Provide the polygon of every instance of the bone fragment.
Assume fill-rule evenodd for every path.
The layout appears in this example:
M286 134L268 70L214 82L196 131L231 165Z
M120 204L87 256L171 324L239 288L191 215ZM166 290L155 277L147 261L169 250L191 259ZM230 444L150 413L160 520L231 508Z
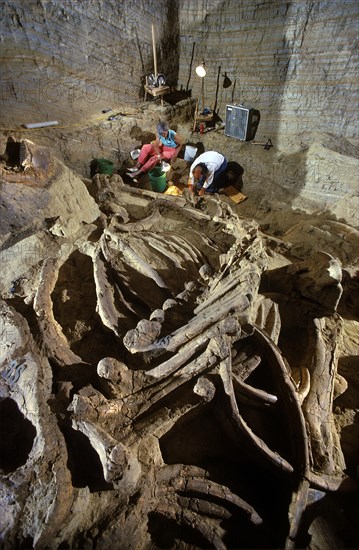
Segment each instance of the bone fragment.
M104 230L104 235L101 240L105 239L105 242L109 240L113 241L116 246L118 251L122 253L124 259L131 267L145 276L153 280L159 287L163 288L167 288L166 284L155 269L154 269L129 246L125 242L125 241L115 234L107 229ZM102 250L106 256L105 247L102 243Z
M168 376L173 373L182 366L196 353L207 344L208 341L226 330L226 325L221 320L205 332L202 330L200 336L198 336L182 346L174 356L146 373L148 377L152 377L157 379L161 379ZM229 326L229 320L226 321L228 327L227 329L234 331L239 329L239 325L232 318L233 326ZM173 341L172 339L167 347L168 350L173 349ZM188 334L185 330L183 334L187 335ZM174 347L176 351L178 346Z
M234 374L233 375L233 381L234 389L240 393L258 401L271 405L277 403L278 397L263 390L254 387L242 381L240 377Z

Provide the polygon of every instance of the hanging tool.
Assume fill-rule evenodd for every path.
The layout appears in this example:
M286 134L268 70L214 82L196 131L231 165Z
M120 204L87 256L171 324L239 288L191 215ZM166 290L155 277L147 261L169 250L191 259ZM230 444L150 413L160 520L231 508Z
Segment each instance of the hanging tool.
M147 79L147 83L149 86L156 87L164 87L166 83L166 79L164 75L162 74L158 74L157 67L156 41L155 28L154 24L152 22L152 42L153 52L154 70L154 74L152 74L148 75Z

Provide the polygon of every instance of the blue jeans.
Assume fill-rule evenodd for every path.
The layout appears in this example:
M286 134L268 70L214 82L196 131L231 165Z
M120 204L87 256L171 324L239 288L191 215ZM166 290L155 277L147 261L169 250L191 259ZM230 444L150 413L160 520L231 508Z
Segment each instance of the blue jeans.
M220 167L214 172L213 180L211 184L205 189L205 192L212 193L216 193L222 186L223 188L223 183L221 186L221 181L219 176L226 170L227 166L227 161L224 157L224 160Z

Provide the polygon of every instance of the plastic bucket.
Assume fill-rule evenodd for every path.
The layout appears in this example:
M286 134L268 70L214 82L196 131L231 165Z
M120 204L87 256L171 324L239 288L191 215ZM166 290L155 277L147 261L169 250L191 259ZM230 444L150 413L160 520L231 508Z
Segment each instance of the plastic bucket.
M198 148L188 145L186 145L184 155L184 160L189 161L193 161L197 153Z
M100 174L105 174L112 175L113 173L113 162L109 160L100 158L95 160L97 160L98 168L98 170Z
M166 174L162 171L160 167L156 167L154 168L148 172L150 183L152 190L156 192L161 192L165 191L166 187L167 187Z

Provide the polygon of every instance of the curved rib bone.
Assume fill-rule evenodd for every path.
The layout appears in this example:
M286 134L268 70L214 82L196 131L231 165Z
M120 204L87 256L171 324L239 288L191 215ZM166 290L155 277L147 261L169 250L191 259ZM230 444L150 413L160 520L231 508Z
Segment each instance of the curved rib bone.
M298 397L293 383L290 377L287 366L279 349L264 332L258 327L254 325L254 337L266 350L266 358L276 380L278 384L278 388L281 393L280 399L282 397L284 407L286 408L290 419L290 426L292 433L296 435L293 439L295 446L293 453L297 460L297 470L302 476L306 476L309 472L309 459L308 438L306 432L305 422Z
M134 269L143 275L154 281L161 288L167 289L168 287L155 269L154 269L139 255L117 235L105 228L104 234L101 238L101 247L106 259L108 259L107 246L106 240L112 240L116 245L118 249L123 255L125 262Z
M109 284L106 273L106 267L100 255L100 251L98 251L93 258L94 276L97 298L97 310L103 324L114 332L119 337L118 324L120 316L115 304L114 295L114 290L113 286Z
M183 524L200 533L211 546L217 550L226 550L226 546L222 540L221 536L225 533L213 524L212 528L207 521L203 519L193 512L183 508L176 504L170 502L167 507L165 504L159 505L155 508L154 513L161 515L174 521L179 524Z
M232 424L238 432L251 442L254 448L272 464L281 470L287 473L293 473L293 467L283 458L271 450L261 438L254 434L239 412L237 402L235 397L231 373L230 358L221 362L219 371L223 384L225 393L227 397L231 415Z
M188 508L192 511L211 518L222 519L230 519L233 514L224 507L214 503L203 500L198 498L178 496L177 500L179 504L182 508Z
M205 480L196 478L188 478L183 485L182 479L177 487L175 479L172 483L172 485L177 492L186 493L192 493L195 495L202 495L205 497L210 497L234 506L246 515L249 520L256 525L261 525L263 521L254 508L225 486L206 479Z
M295 472L298 484L297 488L293 493L288 515L290 527L286 543L286 550L293 548L303 512L306 506L309 488L309 483L307 480L310 472L309 455L309 447L304 418L295 388L290 378L288 370L283 358L278 348L262 330L255 326L254 336L258 342L266 346L267 352L266 357L275 377L278 382L279 389L282 390L282 397L284 406L290 419L290 427L294 436L292 440L294 444L293 453L297 462Z
M242 381L240 377L232 373L234 389L246 396L266 404L272 405L278 402L278 397L263 390L254 387Z

